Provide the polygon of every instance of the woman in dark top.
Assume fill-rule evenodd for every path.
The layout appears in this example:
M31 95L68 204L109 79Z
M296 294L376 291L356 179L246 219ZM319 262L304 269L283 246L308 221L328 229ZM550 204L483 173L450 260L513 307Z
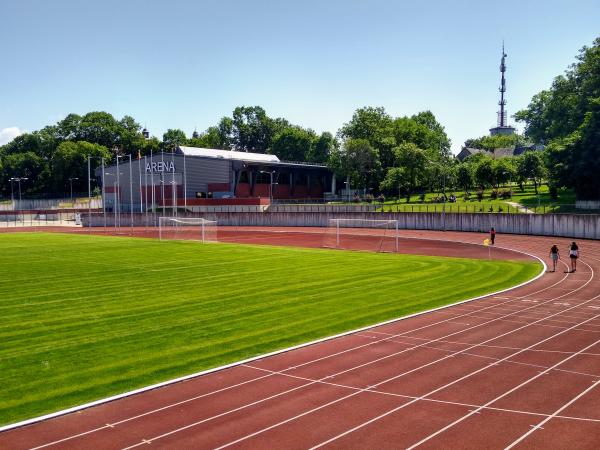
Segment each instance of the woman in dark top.
M494 245L495 241L496 232L494 227L492 227L490 231L490 236L491 244Z
M571 272L576 272L577 260L579 256L579 252L577 244L573 241L570 247L569 254L569 255L571 262Z
M553 268L552 272L556 271L557 260L558 261L560 257L558 246L556 244L551 247L550 252L550 256L553 264Z

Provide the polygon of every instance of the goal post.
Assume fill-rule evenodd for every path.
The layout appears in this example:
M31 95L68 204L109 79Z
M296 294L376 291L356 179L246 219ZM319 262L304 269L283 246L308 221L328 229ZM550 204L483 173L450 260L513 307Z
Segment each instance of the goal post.
M323 240L323 247L330 248L364 250L382 252L399 252L399 229L397 220L344 219L330 219Z
M165 217L159 217L159 240L192 240L199 241L203 243L217 242L217 221L200 218L187 218Z

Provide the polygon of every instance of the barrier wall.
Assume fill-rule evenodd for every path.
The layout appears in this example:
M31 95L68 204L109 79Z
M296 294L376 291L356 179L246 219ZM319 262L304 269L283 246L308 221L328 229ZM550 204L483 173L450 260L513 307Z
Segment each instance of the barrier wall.
M400 229L411 229L486 232L493 226L498 233L539 235L594 239L600 239L600 215L548 214L541 215L531 214L453 214L427 213L341 213L325 213L321 212L307 213L213 212L215 213L178 215L181 217L204 217L211 220L217 220L220 226L267 226L322 227L327 226L331 218L347 219L398 220ZM133 214L133 226L155 225L160 215ZM91 226L104 226L104 215L97 214L91 217ZM130 226L131 216L125 213L121 218L121 226ZM108 214L106 218L106 226L114 226L114 215ZM88 215L82 214L84 226L88 226Z

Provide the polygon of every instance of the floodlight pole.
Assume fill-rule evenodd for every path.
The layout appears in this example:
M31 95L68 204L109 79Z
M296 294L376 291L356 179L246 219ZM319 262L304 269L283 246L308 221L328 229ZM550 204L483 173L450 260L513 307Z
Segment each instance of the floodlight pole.
M70 198L72 202L73 200L73 189L72 187L73 181L80 179L76 177L70 177L68 180L70 184Z
M161 169L162 169L160 173L161 177L160 176L161 182L161 200L163 207L163 216L166 216L165 204L165 200L164 195L165 197L164 180L164 151L161 151Z
M11 203L13 210L15 209L15 205L14 194L13 182L14 178L10 178L11 190Z
M16 181L18 183L19 199L19 208L21 208L22 200L21 185L21 181L25 181L29 179L26 177L13 177L10 179L11 183L11 190L12 188L12 181ZM24 214L22 214L22 221L24 224Z
M91 230L91 157L92 156L88 155L88 228L90 232Z
M142 188L142 184L141 163L141 157L138 150L138 163L139 181L139 185L140 205L140 218L143 211L143 203Z
M146 221L145 222L146 228L148 224L148 207L147 202L148 198L147 186L148 188L147 177L147 169L146 171L147 165L147 158L148 157L144 156L144 166L145 170L144 175L144 205Z
M186 164L186 160L185 153L183 153L183 173L184 193L184 206L186 213L187 211L187 179Z
M119 158L122 156L117 154L116 157L116 164L117 174L116 179L117 191L115 191L116 207L116 213L118 209L118 215L119 229L120 227L120 187L119 166Z
M114 217L114 224L115 232L117 229L117 184L115 180L113 183L113 190L115 198Z
M130 216L131 232L133 232L133 190L132 169L132 160L131 153L127 156L129 156L129 173L130 195Z
M442 190L443 194L442 199L442 230L446 232L445 219L445 212L446 198L445 191L446 173L444 169L443 178L443 183Z
M173 208L172 215L173 217L177 217L177 196L175 180L175 175L174 154L174 149L172 152L172 165L173 169L172 176L172 198Z
M151 183L152 189L151 202L152 212L154 215L155 211L155 192L154 175L153 156L153 152L151 148L150 157L150 167Z
M275 173L275 170L271 171L260 171L260 173L269 173L270 177L270 184L269 195L270 203L273 203L273 173Z
M105 201L106 197L105 180L105 162L103 157L101 158L102 180L102 204L104 223L104 228L106 232L107 222L106 212Z

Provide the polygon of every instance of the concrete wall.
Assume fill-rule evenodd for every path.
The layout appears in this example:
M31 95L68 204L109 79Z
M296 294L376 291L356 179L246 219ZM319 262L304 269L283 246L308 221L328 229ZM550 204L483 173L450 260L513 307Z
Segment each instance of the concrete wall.
M288 213L234 212L211 212L200 216L213 220L217 220L220 226L275 226L320 227L327 226L331 218L347 219L398 220L400 229L413 229L486 232L493 226L500 233L557 236L576 238L600 239L600 215L547 214L543 215L529 214L446 214L445 218L441 213L341 213ZM101 214L92 215L92 226L104 226L104 219ZM147 215L134 214L134 225L139 226L145 225ZM160 213L153 216L148 214L148 225L156 224ZM130 225L130 215L124 215L120 223ZM112 227L114 218L113 214L107 214L107 224ZM86 226L88 217L84 214L82 218ZM199 215L187 214L191 217Z
M600 209L600 200L589 200L587 201L580 200L576 201L576 208L581 209Z
M74 198L73 202L70 198L54 199L24 199L20 201L16 198L14 201L8 200L0 202L0 211L26 210L51 209L86 209L90 203L87 197L85 198ZM99 197L93 197L91 200L91 209L102 208L102 199Z

